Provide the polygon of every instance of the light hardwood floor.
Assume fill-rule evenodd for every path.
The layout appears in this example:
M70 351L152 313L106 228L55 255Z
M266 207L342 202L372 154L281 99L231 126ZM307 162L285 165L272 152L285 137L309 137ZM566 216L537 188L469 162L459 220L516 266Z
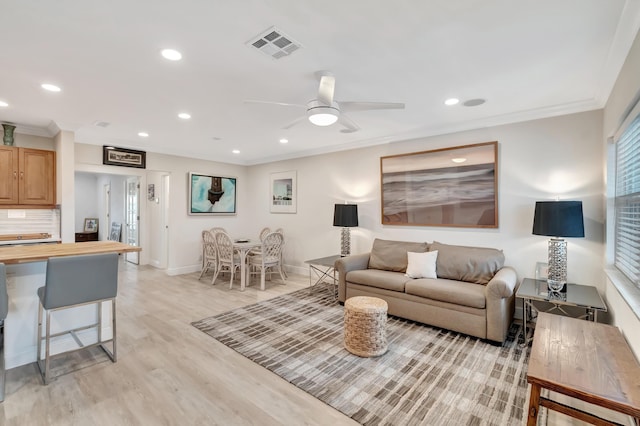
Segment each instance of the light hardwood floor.
M114 364L97 348L56 359L53 364L55 374L62 374L46 386L42 385L35 363L7 371L6 399L0 406L0 425L306 425L357 425L351 419L233 351L190 325L192 321L309 286L308 277L291 274L285 286L276 280L267 283L266 291L259 291L259 282L254 278L246 291L240 293L237 281L231 291L228 287L228 275L218 279L215 286L211 286L211 274L198 281L198 273L171 277L153 268L121 263L118 300L118 362Z

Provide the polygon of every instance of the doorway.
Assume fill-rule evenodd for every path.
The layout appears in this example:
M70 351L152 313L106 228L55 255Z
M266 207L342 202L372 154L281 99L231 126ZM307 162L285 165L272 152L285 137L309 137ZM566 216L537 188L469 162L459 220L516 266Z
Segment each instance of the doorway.
M139 211L140 203L140 181L138 177L129 177L126 181L125 219L126 223L125 230L125 242L130 245L138 247L140 238L140 215ZM139 263L139 252L127 252L125 255L125 260L131 263L138 265Z

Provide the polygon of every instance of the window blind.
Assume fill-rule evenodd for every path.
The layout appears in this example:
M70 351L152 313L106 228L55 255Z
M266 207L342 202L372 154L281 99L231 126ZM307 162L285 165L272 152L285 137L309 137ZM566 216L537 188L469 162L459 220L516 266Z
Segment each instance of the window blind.
M638 115L623 132L616 145L616 174L615 197L615 266L629 278L636 286L640 286L640 115Z

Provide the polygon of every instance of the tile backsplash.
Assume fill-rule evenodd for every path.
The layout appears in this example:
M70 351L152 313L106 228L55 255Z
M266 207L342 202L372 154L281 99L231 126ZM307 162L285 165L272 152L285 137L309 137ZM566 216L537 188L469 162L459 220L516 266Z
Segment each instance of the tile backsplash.
M50 240L60 240L60 209L0 209L0 236L4 235L23 234L46 233L51 234Z

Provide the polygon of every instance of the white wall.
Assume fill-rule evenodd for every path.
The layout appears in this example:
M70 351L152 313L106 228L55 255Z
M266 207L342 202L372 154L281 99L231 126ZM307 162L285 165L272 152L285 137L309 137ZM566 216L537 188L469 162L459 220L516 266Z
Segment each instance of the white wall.
M149 171L162 171L162 173L148 173L150 183L154 183L157 189L161 188L160 175L165 174L170 174L169 237L169 245L168 274L174 274L186 273L200 270L201 264L201 230L216 227L224 227L234 237L249 235L246 230L253 221L253 216L251 198L256 194L246 178L247 172L247 167L210 161L149 153L147 157L147 167ZM237 214L230 216L213 216L209 215L193 216L187 213L189 187L188 176L189 172L195 172L217 176L237 177ZM155 203L146 201L147 209L154 208Z
M141 226L141 244L140 264L149 264L159 255L154 252L158 242L158 235L156 227L158 222L154 216L158 214L156 204L146 200L147 183L154 183L157 189L161 187L161 175L170 174L169 228L169 253L167 273L178 274L196 271L201 268L201 231L216 226L224 227L234 236L247 235L246 226L252 222L252 216L250 200L252 189L247 183L246 174L246 167L203 160L186 158L153 153L147 153L146 169L140 169L102 165L102 147L76 143L75 152L75 170L79 171L100 174L124 176L139 176L141 188L140 214L142 219ZM238 181L237 208L238 214L233 216L191 216L187 214L188 176L189 171L228 177L236 177ZM117 194L118 185L112 183L112 200L125 199ZM112 218L118 208L112 205Z
M569 239L568 258L568 277L570 281L593 285L603 291L603 234L602 111L590 112L401 142L250 167L248 173L249 185L252 189L252 221L247 225L251 235L256 235L261 227L284 228L287 239L285 263L306 270L304 260L339 253L340 230L332 227L333 205L346 201L358 203L360 226L352 230L352 253L369 251L374 238L420 241L437 241L454 244L495 247L504 250L507 264L515 266L520 278L533 276L536 261L547 261L547 238L531 235L535 201L555 198L583 200L586 239ZM485 229L382 226L380 200L380 156L421 151L488 141L499 141L499 229ZM297 170L298 214L270 214L268 201L270 173Z
M640 48L640 33L639 33L620 73L604 110L603 140L605 140L616 132L629 110L640 97ZM629 306L630 300L624 299L612 281L608 279L606 283L606 299L614 324L620 328L637 356L640 357L640 313L637 307L635 311ZM640 306L640 290L629 282L623 283L628 291L626 297L632 298L636 306ZM608 221L612 220L613 216L609 215ZM612 206L610 199L608 204ZM604 152L607 147L603 147Z
M14 145L18 147L27 148L47 150L55 150L55 144L53 139L45 137L24 134L18 133L14 133Z
M84 218L101 218L100 204L99 201L102 193L96 193L97 179L95 175L84 173L75 173L75 232L82 232L84 229ZM99 221L99 232L105 224Z

